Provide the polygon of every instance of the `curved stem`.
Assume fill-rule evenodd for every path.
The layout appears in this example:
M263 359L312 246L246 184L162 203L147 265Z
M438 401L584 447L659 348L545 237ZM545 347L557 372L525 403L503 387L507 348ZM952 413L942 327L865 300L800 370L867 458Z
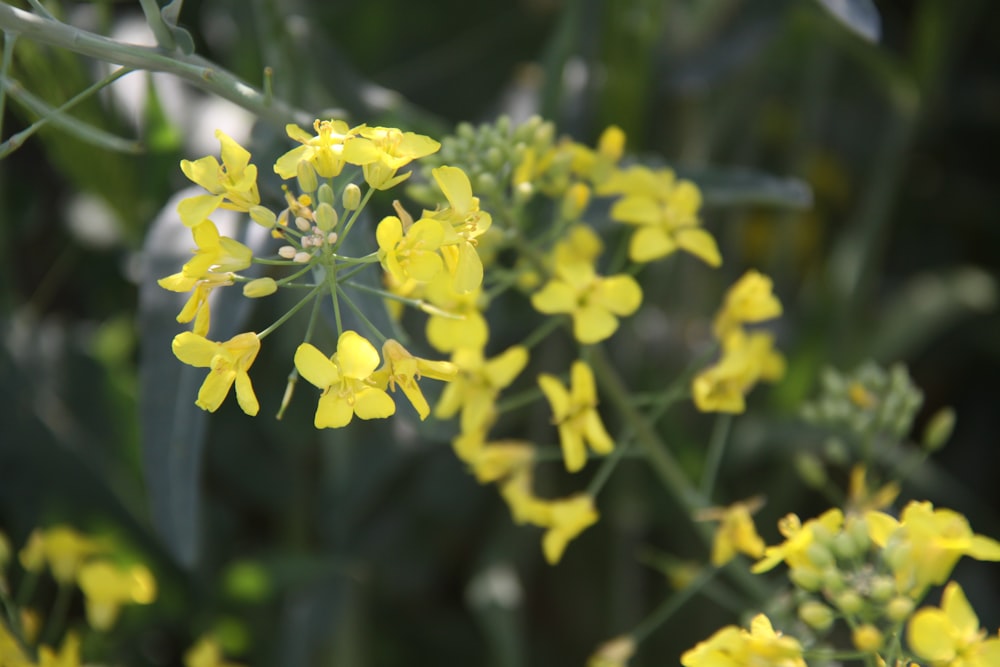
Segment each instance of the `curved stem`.
M302 308L309 300L314 298L322 288L326 287L326 283L321 283L315 287L302 299L273 323L257 335L259 339L263 339L283 324Z

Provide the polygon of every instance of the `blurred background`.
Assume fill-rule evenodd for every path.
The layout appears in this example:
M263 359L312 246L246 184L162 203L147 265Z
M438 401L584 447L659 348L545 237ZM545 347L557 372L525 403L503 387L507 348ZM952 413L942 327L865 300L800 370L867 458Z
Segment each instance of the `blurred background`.
M904 494L965 512L977 532L998 536L1000 318L996 306L1000 243L997 185L1000 181L1000 6L981 0L880 0L881 40L873 44L830 15L818 2L715 0L519 0L509 3L366 1L187 0L180 17L199 53L259 87L265 66L272 68L274 96L311 113L444 136L460 121L489 122L504 113L521 122L534 113L555 121L561 133L591 144L609 123L625 130L630 154L709 184L746 168L810 186L812 201L738 206L709 201L703 221L719 241L726 264L714 273L688 261L645 276L654 308L632 327L655 351L653 366L614 350L645 388L670 380L704 336L723 289L751 266L771 275L785 308L778 337L790 367L783 383L754 392L749 413L735 421L720 490L722 503L764 492L771 501L757 518L765 539L776 542L775 519L792 510L809 517L826 507L795 475L794 454L825 441L795 418L826 364L849 370L866 360L905 363L926 397L918 428L940 407L954 406L958 419L953 441L904 484ZM180 327L147 290L187 250L150 243L152 224L186 183L177 162L217 152L216 127L246 143L260 162L263 198L278 201L279 183L266 165L291 146L282 128L165 75L134 73L76 109L74 116L111 134L139 140L140 153L98 148L50 126L0 162L0 526L20 545L32 527L59 520L117 532L151 561L162 586L158 604L130 613L119 628L122 664L174 664L194 635L211 628L252 665L581 665L597 644L632 627L671 591L663 560L705 558L678 508L637 461L622 463L598 502L603 520L573 544L558 567L544 565L535 530L514 526L494 488L478 486L450 451L448 428L403 419L321 434L311 428L312 398L303 392L280 423L270 417L280 400L298 332L275 335L275 353L253 367L263 414L251 421L230 400L211 418L192 424L182 462L154 444L156 431L175 417L149 396L184 382L168 344ZM22 38L7 75L40 99L58 105L94 81L104 65ZM642 645L634 665L674 664L679 653L737 615L718 600L701 600ZM128 41L152 43L136 2L63 2L49 8L73 25ZM681 461L699 461L712 421L682 403L659 424ZM985 628L1000 626L997 574L965 562L958 569ZM4 140L38 117L11 96L3 117ZM267 326L285 304L232 314L235 330ZM507 433L530 437L546 424L536 416L506 423ZM174 502L187 503L185 525L169 525ZM580 486L554 472L544 483L557 490ZM512 342L498 323L493 340Z

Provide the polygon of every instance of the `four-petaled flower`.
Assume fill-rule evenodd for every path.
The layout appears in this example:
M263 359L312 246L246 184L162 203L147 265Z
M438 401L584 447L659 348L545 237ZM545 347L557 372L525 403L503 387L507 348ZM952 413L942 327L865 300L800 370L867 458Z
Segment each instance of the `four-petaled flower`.
M397 283L404 283L410 279L423 283L433 280L444 268L443 260L438 251L444 237L444 229L437 220L422 218L404 230L402 221L397 216L385 216L376 228L376 239L379 247L378 256L381 265Z
M978 618L959 584L951 581L944 589L940 608L925 607L917 611L908 622L907 639L912 652L935 667L995 667L1000 664L1000 637L987 637L987 631L980 628Z
M555 376L544 374L538 375L538 383L552 407L554 422L558 428L566 468L570 473L582 469L586 461L586 442L597 454L608 454L613 451L614 442L606 430L596 409L597 397L593 372L585 362L578 360L571 365L570 388L566 388Z
M316 119L314 123L315 136L295 124L288 124L285 129L288 136L302 144L284 154L275 162L274 171L283 179L295 178L298 172L298 162L303 161L309 163L321 178L332 178L340 174L345 164L362 165L377 158L378 152L370 141L358 139L358 134L364 126L350 128L343 120L322 120Z
M240 211L247 211L261 202L257 186L257 167L249 162L252 154L219 129L214 135L220 140L222 164L213 156L207 156L195 161L181 160L181 169L189 179L209 192L209 195L199 195L182 200L177 208L181 221L190 228L200 223L219 207Z
M733 626L726 626L682 655L681 664L685 667L741 667L748 666L787 667L807 667L802 655L803 649L798 640L775 631L769 619L763 614L758 614L751 622L751 631Z
M329 358L311 344L303 343L297 348L294 359L295 365L302 377L322 391L314 418L315 428L338 428L348 425L356 414L361 419L387 418L395 413L395 404L373 375L379 364L379 354L370 342L355 332L349 330L343 332L338 340L336 353Z
M460 168L448 166L442 166L432 170L432 175L448 201L448 207L434 211L423 211L423 217L438 220L443 226L444 236L441 243L441 251L448 269L453 278L455 289L460 292L468 292L480 286L483 278L483 264L476 250L477 238L488 230L492 222L490 214L480 209L478 197L473 196L469 178Z
M422 376L443 381L451 381L457 376L458 368L450 362L429 360L413 356L397 340L389 339L383 344L382 351L384 361L383 366L374 373L374 377L379 387L387 387L392 391L399 387L418 413L422 421L430 414L430 408L417 382Z
M182 332L173 339L172 350L179 360L191 366L209 368L210 372L199 390L196 405L210 412L217 410L235 382L237 400L242 410L253 417L260 409L248 372L260 349L260 340L256 333L241 333L225 342L211 341L192 332Z
M363 165L364 178L371 187L378 190L385 190L393 187L408 178L412 172L397 175L397 170L414 160L435 153L440 147L440 143L426 136L410 132L404 132L396 128L380 127L364 127L359 130L360 135L371 142L375 150L375 158Z

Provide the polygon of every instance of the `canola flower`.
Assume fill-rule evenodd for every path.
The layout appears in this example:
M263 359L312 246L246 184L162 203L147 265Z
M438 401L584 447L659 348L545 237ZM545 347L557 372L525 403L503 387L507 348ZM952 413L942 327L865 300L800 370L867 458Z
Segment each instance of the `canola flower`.
M580 470L586 462L586 443L598 454L610 454L614 448L613 440L606 430L596 409L597 403L596 388L592 370L585 362L578 360L572 364L570 387L565 387L555 376L544 374L538 375L538 383L552 407L553 421L558 428L566 468L570 473Z
M1000 664L1000 636L989 636L986 630L980 628L979 620L960 585L951 581L945 588L942 595L940 607L925 607L917 611L910 619L907 625L907 641L913 653L933 667L991 667Z
M763 614L759 614L752 619L750 631L734 626L726 626L682 655L681 664L685 667L731 667L744 666L779 667L807 667L803 655L803 648L798 640L775 631L769 618Z

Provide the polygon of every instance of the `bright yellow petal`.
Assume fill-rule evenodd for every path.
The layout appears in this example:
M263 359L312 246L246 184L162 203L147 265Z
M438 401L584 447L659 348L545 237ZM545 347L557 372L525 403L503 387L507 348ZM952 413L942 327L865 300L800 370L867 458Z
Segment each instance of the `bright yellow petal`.
M399 218L395 216L386 216L381 220L376 229L376 239L380 250L388 252L394 250L396 246L403 237L403 231L402 224Z
M314 418L314 424L317 429L328 428L340 428L350 423L354 414L354 408L345 397L331 391L322 395L319 400Z
M223 363L218 355L213 361L211 370L200 388L196 404L199 407L210 412L216 411L225 399L237 375L236 371L230 366Z
M983 561L1000 561L1000 543L993 539L982 535L975 535L971 538L971 542L966 554L971 557Z
M287 152L279 158L274 165L274 170L282 179L286 180L297 177L298 163L306 157L307 153L313 150L308 146L303 145L295 148Z
M979 620L960 585L955 582L950 582L946 587L942 595L941 607L951 623L961 636L974 636L979 630Z
M660 205L649 197L630 196L617 200L611 207L610 216L612 220L640 225L657 225L662 215Z
M460 213L470 212L473 208L473 196L470 181L464 171L456 167L442 166L432 170L432 175L444 194L453 210Z
M478 288L482 283L484 270L482 262L474 246L470 243L463 243L458 246L459 253L457 264L454 273L454 287L457 292L464 293L470 292Z
M218 182L220 164L214 156L207 156L195 161L182 160L180 164L183 173L193 182L214 194L220 194L223 190Z
M629 248L629 258L636 262L646 263L666 256L675 251L678 247L673 237L660 227L655 226L641 228L635 231L630 239Z
M356 393L354 410L358 417L365 420L390 417L395 413L395 404L389 394L382 390L371 387L367 387Z
M583 416L583 431L584 435L594 452L600 454L610 454L614 448L614 442L610 435L605 428L596 410L592 409L586 412Z
M182 200L177 204L177 209L181 222L188 227L194 227L209 217L220 205L223 201L224 197L221 195L196 195Z
M294 363L301 376L316 387L324 390L340 381L341 377L339 371L334 363L314 346L308 343L303 343L298 347L294 356Z
M486 362L483 369L483 374L488 380L491 387L499 389L507 387L521 372L527 364L529 357L527 348L520 346L512 346L499 355Z
M577 472L585 466L587 457L586 449L583 441L582 434L576 429L573 421L560 423L558 429L560 439L560 443L566 470L571 473Z
M538 376L537 380L538 384L551 406L555 422L561 422L569 416L571 406L569 393L561 382L555 376L543 373Z
M711 267L721 266L722 260L716 241L709 232L697 227L689 227L677 231L674 237L678 246L702 260Z
M172 349L176 357L183 363L197 367L210 367L213 357L219 352L220 344L190 332L183 332L174 337L172 344Z
M372 343L354 331L349 330L343 332L338 340L337 351L337 361L345 377L356 379L365 379L373 373L379 364L379 355Z
M259 404L252 386L250 378L246 372L237 373L235 380L235 386L238 403L243 411L250 416L256 416L259 410Z
M610 337L618 328L618 319L603 306L588 306L573 312L573 321L574 335L579 342L586 344L597 343Z
M566 283L559 281L551 281L531 297L532 306L540 312L546 314L569 313L577 307L577 295L575 290Z
M881 548L885 546L892 534L899 528L900 524L894 517L879 511L870 511L865 514L865 520L868 530L869 537L875 544Z
M628 316L635 312L642 303L642 291L637 281L627 274L619 274L607 278L601 281L593 296L593 303L600 305L609 311L619 316Z
M907 630L907 641L912 651L922 659L932 662L948 663L955 658L956 652L952 635L953 630L948 618L942 610L935 608L924 608L917 611L910 619Z

